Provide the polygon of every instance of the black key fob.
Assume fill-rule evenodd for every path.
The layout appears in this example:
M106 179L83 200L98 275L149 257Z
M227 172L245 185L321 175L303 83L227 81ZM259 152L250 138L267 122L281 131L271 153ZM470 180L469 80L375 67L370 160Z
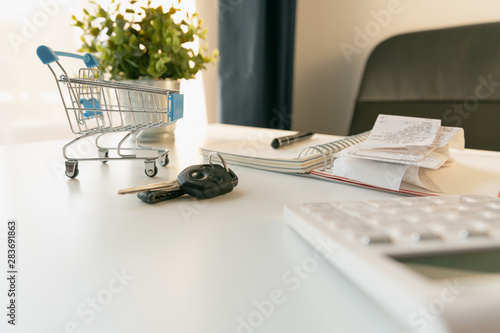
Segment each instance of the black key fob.
M180 173L177 178L183 192L190 195L203 199L211 198L231 192L238 183L238 178L234 172L230 169L217 164L202 164L200 165L194 165L187 168Z

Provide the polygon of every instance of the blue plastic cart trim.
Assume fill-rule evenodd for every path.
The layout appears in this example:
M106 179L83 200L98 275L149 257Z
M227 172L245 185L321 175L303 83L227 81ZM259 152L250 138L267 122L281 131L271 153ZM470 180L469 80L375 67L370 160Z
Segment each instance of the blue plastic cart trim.
M175 93L169 95L170 108L169 109L170 112L169 117L171 121L175 121L182 118L183 117L184 99L184 95L182 94Z
M83 60L85 64L88 68L97 67L98 63L97 59L89 53L82 55L75 54L66 52L54 51L49 47L44 45L38 47L36 52L43 64L48 64L59 60L58 56L75 58Z
M84 116L86 117L99 116L103 114L103 112L101 111L93 111L96 110L100 110L101 108L100 102L95 98L88 99L82 98L81 97L80 102L81 106L84 111Z

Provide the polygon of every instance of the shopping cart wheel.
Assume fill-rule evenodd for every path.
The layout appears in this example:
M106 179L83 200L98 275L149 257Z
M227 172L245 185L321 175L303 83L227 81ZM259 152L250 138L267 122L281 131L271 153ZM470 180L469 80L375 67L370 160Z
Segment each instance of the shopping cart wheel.
M164 167L168 165L169 161L168 154L167 152L166 154L160 157L159 160L160 165Z
M107 149L99 149L99 157L102 158L107 158L109 157L109 153ZM107 162L107 160L106 159L101 161L103 164Z
M145 174L149 177L153 177L157 174L158 170L158 169L154 160L147 160L143 163L145 163Z
M74 178L78 176L79 172L78 166L78 162L76 161L66 161L65 164L66 169L65 171L65 175L70 178Z

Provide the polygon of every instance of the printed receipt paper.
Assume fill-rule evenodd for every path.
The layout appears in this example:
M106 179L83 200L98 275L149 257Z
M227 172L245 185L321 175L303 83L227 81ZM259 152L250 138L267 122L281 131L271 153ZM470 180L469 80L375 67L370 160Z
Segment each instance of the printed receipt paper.
M402 181L436 192L443 192L425 173L425 169L436 169L442 167L448 161L452 159L450 148L463 150L465 145L463 128L443 127L440 120L420 118L383 115L379 115L375 124L369 136L366 141L355 146L343 150L335 161L333 171L334 175L356 180L388 189L399 190Z

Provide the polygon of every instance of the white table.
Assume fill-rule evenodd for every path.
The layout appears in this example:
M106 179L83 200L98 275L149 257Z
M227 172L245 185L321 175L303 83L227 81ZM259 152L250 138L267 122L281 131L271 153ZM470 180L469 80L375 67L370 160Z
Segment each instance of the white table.
M215 125L205 129L178 128L175 141L162 142L171 148L170 163L152 179L145 176L143 161L80 162L80 175L72 180L64 175L61 148L65 141L41 142L0 147L0 220L2 277L7 273L6 242L7 220L16 219L18 232L18 270L16 327L7 324L6 308L2 305L0 332L69 332L186 332L241 333L260 332L402 332L406 329L392 319L329 264L320 262L315 270L307 272L302 266L304 260L313 254L313 250L287 226L283 219L283 205L291 202L382 198L396 195L351 186L240 167L234 169L239 177L239 184L230 194L203 201L185 197L153 205L145 204L134 195L117 196L117 189L172 179L186 166L202 161L197 148L207 142L223 141L230 137L248 138L256 129ZM0 304L7 304L7 280L2 278L0 284ZM83 142L78 153L85 155L91 145Z

